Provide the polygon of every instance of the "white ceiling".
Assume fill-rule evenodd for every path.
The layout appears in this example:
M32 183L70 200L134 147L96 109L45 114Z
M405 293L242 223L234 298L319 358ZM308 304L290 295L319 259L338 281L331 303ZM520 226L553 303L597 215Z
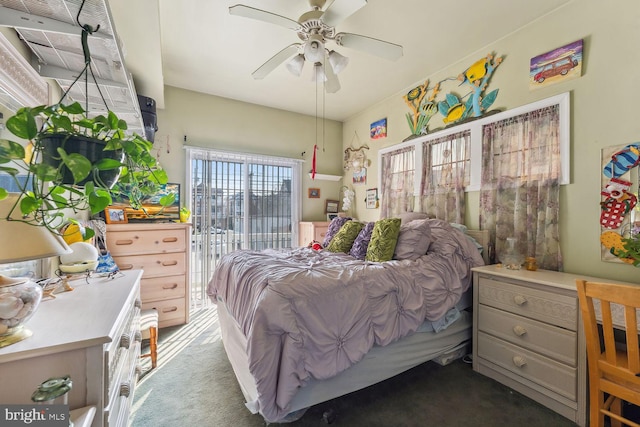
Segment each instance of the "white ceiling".
M109 0L116 30L124 45L126 67L132 73L138 94L155 98L159 108L164 108L164 85L181 88L309 115L316 114L316 85L311 80L311 66L307 63L301 77L293 76L283 64L262 80L253 80L251 73L284 47L300 41L294 31L278 26L228 14L228 7L240 3L297 20L301 14L310 10L307 0ZM326 94L325 113L326 118L342 121L386 98L397 95L423 82L426 77L467 56L475 60L478 55L486 55L485 47L572 0L456 0L429 2L422 0L369 0L367 4L336 27L336 31L355 33L400 44L404 47L404 56L393 62L327 42L327 46L350 58L349 66L338 75L342 88L335 94Z

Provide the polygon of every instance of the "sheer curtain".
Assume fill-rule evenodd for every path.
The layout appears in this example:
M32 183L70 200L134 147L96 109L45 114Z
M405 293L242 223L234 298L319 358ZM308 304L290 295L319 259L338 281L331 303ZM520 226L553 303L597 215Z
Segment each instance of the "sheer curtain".
M450 222L464 223L465 211L465 187L469 181L469 155L470 131L458 133L423 143L423 163L421 185L421 207L423 212L440 219Z
M413 211L414 201L415 148L414 146L410 146L393 151L388 153L382 154L381 159L382 168L381 173L381 217L386 218L400 213Z
M480 228L489 230L498 260L503 252L507 237L516 237L519 250L524 256L534 256L541 268L562 271L562 261L559 242L559 189L560 167L559 124L559 105L554 105L484 126L482 148L482 175L480 201Z

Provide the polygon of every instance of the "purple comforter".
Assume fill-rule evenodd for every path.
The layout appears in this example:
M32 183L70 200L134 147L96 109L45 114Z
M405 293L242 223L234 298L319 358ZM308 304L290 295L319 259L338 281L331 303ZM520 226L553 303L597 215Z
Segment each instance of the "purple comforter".
M213 301L222 300L247 338L249 367L257 385L259 410L267 422L279 422L290 412L288 407L298 387L302 387L309 378L324 379L334 376L360 360L375 345L385 345L414 332L424 320L437 320L456 304L471 282L470 268L484 264L477 247L466 236L443 221L430 221L433 242L427 254L414 261L407 260L378 263L357 260L348 255L301 248L287 250L237 251L222 257L208 286L208 294Z

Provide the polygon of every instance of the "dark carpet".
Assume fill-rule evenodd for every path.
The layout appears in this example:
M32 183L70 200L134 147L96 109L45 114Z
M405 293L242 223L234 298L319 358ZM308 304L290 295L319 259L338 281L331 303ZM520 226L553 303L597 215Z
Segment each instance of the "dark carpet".
M576 426L576 424L516 392L472 370L471 365L458 359L445 367L430 361L391 379L351 394L311 407L299 421L283 425L294 427L327 426L322 416L331 412L336 418L331 424L339 427L466 426L482 427L507 426L547 427ZM215 308L195 312L188 326L160 329L159 363L157 368L144 374L136 389L131 423L132 427L176 427L180 426L221 427L249 427L267 425L261 416L251 414L244 405L244 400L220 339Z

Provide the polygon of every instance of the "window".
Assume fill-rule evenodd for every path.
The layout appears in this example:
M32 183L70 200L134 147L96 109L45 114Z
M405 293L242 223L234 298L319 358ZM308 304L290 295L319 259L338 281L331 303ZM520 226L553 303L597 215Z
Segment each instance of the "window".
M301 161L267 156L233 153L189 147L187 151L187 178L186 199L190 200L193 226L191 261L192 302L196 305L207 302L206 286L221 256L238 249L250 249L255 250L291 247L298 241L296 225L300 218L301 182Z
M380 186L382 195L381 212L382 217L386 217L407 211L413 211L413 200L415 177L415 163L416 159L414 146L408 146L382 155L381 168L382 181Z
M445 189L450 188L455 185L455 177L461 178L461 184L466 187L470 182L470 133L469 130L443 137L424 143L424 158L426 173L425 178L422 184L425 187Z

